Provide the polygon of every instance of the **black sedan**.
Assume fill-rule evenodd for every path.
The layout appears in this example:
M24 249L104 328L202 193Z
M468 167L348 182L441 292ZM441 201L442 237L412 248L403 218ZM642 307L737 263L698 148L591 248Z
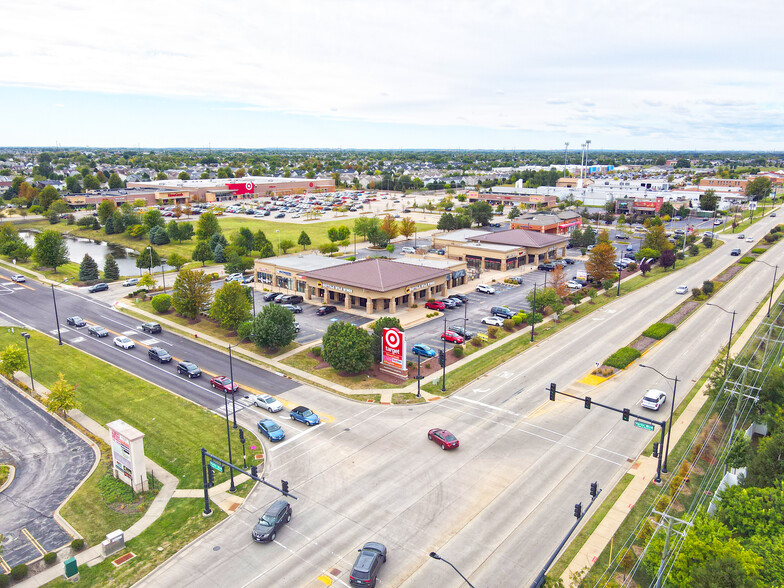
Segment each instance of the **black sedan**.
M109 332L103 327L97 325L93 325L88 328L88 334L100 338L109 336Z
M191 362L187 361L180 361L177 366L177 372L188 376L188 378L200 377L202 373L200 369L197 365Z
M262 300L266 302L270 302L274 300L279 294L275 292L268 292L262 295Z
M82 327L86 326L86 322L80 317L78 316L67 317L67 325L77 327Z

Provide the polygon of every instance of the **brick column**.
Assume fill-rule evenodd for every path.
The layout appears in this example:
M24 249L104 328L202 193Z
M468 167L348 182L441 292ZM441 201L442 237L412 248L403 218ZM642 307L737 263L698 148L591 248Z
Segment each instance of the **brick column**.
M368 298L366 300L366 311L368 314L372 314L374 310L374 307L372 299Z
M394 314L396 311L396 298L392 297L394 298L390 298L389 309L390 314Z

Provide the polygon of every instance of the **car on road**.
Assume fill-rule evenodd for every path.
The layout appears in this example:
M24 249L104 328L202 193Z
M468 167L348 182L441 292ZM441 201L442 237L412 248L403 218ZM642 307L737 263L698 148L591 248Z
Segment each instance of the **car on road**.
M135 347L135 343L129 338L125 336L118 336L113 339L114 345L123 349L131 349Z
M139 278L128 278L130 279L126 279L123 283L122 286L127 287L136 286L139 282Z
M440 301L433 300L426 302L424 306L426 309L433 310L441 311L445 310L445 304Z
M309 426L320 424L320 418L310 409L304 406L299 406L290 410L290 418L306 424Z
M285 434L281 426L271 419L265 419L259 421L257 425L259 432L266 436L271 441L280 441L285 438Z
M490 317L485 317L480 321L484 324L501 327L503 326L503 319L499 317L493 316L488 316Z
M751 237L747 237L746 240L747 243L753 243L754 241L755 240Z
M484 284L480 284L476 286L476 291L488 294L495 294L496 290L490 286Z
M260 394L255 396L254 400L254 404L259 407L263 408L268 411L272 413L278 412L283 409L283 404L272 396L264 394Z
M493 306L491 309L491 314L494 316L499 317L503 319L512 319L515 313L507 307L503 306Z
M571 280L566 283L567 288L574 290L578 290L582 289L583 285L581 283L574 280Z
M226 376L216 376L211 379L210 382L211 387L222 391L225 393L231 393L236 392L239 388L238 384L232 382L230 378Z
M319 308L316 312L316 315L320 316L324 316L333 313L337 311L337 307L330 305L326 305L328 306L323 306Z
M159 347L150 347L148 350L148 357L157 361L160 363L167 363L172 361L172 357L170 353L164 349Z
M376 542L367 542L360 551L349 576L349 582L351 586L360 587L375 588L379 571L382 564L386 562L387 556L387 550L384 545Z
M554 270L557 266L553 263L548 263L539 264L537 267L538 270L545 271L550 271Z
M301 306L292 304L282 304L281 306L286 309L293 313L302 313L303 310Z
M244 278L242 273L232 273L224 278L224 282L227 283L234 281L240 281Z
M19 274L15 274L10 277L13 282L20 283L26 282L26 280L25 276Z
M723 221L719 219L715 219L717 220L714 220L713 225L716 226L722 225Z
M732 248L730 255L733 256L740 256L741 252L740 248L734 248L733 250Z
M277 532L283 525L291 520L292 511L291 506L287 501L281 499L274 502L259 519L252 531L252 536L255 541L260 542L269 542L274 541Z
M453 300L450 298L446 298L441 300L445 308L452 309L456 308L458 304L458 303Z
M86 322L81 317L77 316L72 316L67 318L67 326L82 327L86 326Z
M459 441L452 433L447 430L439 428L435 428L428 431L428 439L440 445L443 450L459 448Z
M160 324L153 322L146 322L141 325L142 331L152 334L160 333L162 330Z
M739 240L742 240L746 238L745 235L746 234L741 233L743 234L739 234L738 237Z
M97 325L91 325L88 329L88 334L95 337L100 338L106 337L110 334L104 327Z
M641 402L641 407L652 410L658 410L664 403L666 399L666 394L662 390L650 389L645 391L646 392Z
M684 294L688 293L688 287L685 285L680 285L676 288L675 293L678 294Z
M775 218L777 216L776 213L777 212L771 212L769 216L772 218Z
M108 284L104 283L98 283L93 285L88 288L88 292L92 293L109 290L109 288Z
M575 264L575 260L570 258L563 258L563 261L568 265L573 265Z
M459 344L465 343L463 337L454 332L449 329L440 335L441 340L452 343Z
M187 375L188 378L200 377L202 373L200 369L195 363L187 361L180 361L177 365L177 370L178 374L182 374Z
M462 337L465 341L469 341L475 337L475 333L474 333L462 327L456 326L451 328L451 331Z
M461 300L464 304L469 302L469 298L464 294L452 294L451 293L450 298Z
M626 246L626 251L628 252L632 252L634 248L632 248L634 247L630 244Z
M436 351L432 349L432 348L425 344L414 344L411 349L412 354L415 355L427 358L431 358L437 355Z

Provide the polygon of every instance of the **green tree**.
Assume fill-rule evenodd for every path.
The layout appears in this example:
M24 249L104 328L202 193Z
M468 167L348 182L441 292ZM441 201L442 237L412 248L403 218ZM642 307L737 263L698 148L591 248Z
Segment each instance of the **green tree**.
M579 246L586 247L597 244L597 236L595 231L592 226L587 226L582 232L582 237L581 242Z
M151 299L151 304L153 308L157 313L161 314L166 312L170 309L171 305L171 296L168 294L162 293L155 296Z
M380 224L379 219L372 217L358 217L354 223L354 233L359 236L366 238L369 234L372 228L377 228Z
M390 238L388 233L380 228L373 226L367 236L368 241L377 248L385 248L389 242Z
M225 254L223 245L218 244L213 251L213 258L216 263L226 263L227 259Z
M442 214L438 221L437 225L437 229L444 231L452 231L457 228L457 224L455 216L449 212Z
M325 361L331 365L336 371L354 374L367 370L372 366L373 356L371 347L372 339L371 335L363 329L344 322L339 321L330 324L322 340L322 355Z
M229 244L225 237L220 233L214 233L208 242L210 247L214 254L215 250L220 244L224 249L229 246Z
M641 248L649 248L661 252L672 248L672 245L669 241L666 235L666 232L663 226L651 226L648 230L642 242Z
M480 201L469 205L469 211L471 219L473 222L481 226L485 226L489 224L492 218L493 214L491 205L484 201Z
M156 281L152 273L148 272L142 276L137 284L137 288L151 289L155 287Z
M292 248L295 244L292 240L288 239L284 239L280 241L280 248L284 254L288 251L287 250Z
M778 427L770 436L760 439L757 449L750 458L747 467L747 472L745 481L746 485L763 487L776 485L784 479L784 459L782 459L782 449L784 445L784 427Z
M700 196L699 200L701 209L711 211L716 210L718 199L714 190L708 189L702 194Z
M616 250L609 244L605 242L596 245L590 253L585 265L588 274L596 281L600 282L613 276L617 271L614 265L616 258Z
M200 239L197 243L192 254L192 259L195 261L201 261L204 267L206 261L210 261L213 257L213 253L206 241Z
M190 176L189 175L186 171L183 171L178 174L178 179L183 180L190 180Z
M97 214L98 212L98 219L101 224L105 224L107 219L112 215L116 208L114 201L105 199L98 205Z
M212 291L209 277L202 271L183 269L178 274L172 292L172 303L176 311L181 315L187 318L196 318L201 310L209 303L212 297Z
M674 167L677 169L678 168L690 168L691 164L690 160L682 157L677 159Z
M232 281L225 284L216 291L212 305L209 311L210 317L218 321L223 328L234 330L243 322L251 319L251 303L247 295L245 286L238 282Z
M307 233L303 230L300 235L297 243L303 247L303 252L307 246L311 245L311 241L310 238Z
M201 240L209 240L213 234L221 232L221 228L215 215L209 212L204 212L199 218L196 231L197 238Z
M87 254L85 254L81 263L78 277L81 282L91 282L99 280L100 276L98 266L94 259Z
M243 247L246 252L252 251L254 247L254 236L250 229L246 227L240 227L239 231L235 236L239 244L240 241Z
M109 178L108 183L110 189L117 189L123 187L123 182L117 173L112 173Z
M168 178L167 174L163 172L158 172L155 177L155 180L159 180L157 181L163 180L167 180Z
M61 198L56 188L50 185L47 185L39 192L38 197L40 206L45 210L49 209L52 203Z
M771 190L771 181L768 177L760 176L748 182L746 187L745 194L750 197L755 201L763 200L769 197ZM39 199L41 196L39 193Z
M60 232L52 230L48 230L38 234L35 237L35 245L33 249L33 254L34 258L39 265L45 267L52 267L54 272L57 273L57 267L63 265L69 261L69 250Z
M60 414L67 419L67 412L73 409L79 409L81 406L76 397L76 388L65 380L63 373L58 373L58 379L53 386L51 386L49 395L44 401L47 411L54 414Z
M82 192L82 188L81 184L76 176L68 176L65 181L66 181L66 188L68 192L72 193L77 194Z
M238 273L243 273L245 270L252 269L254 264L253 258L246 256L240 256L236 251L232 251L227 258L225 265L225 270L227 274Z
M373 356L375 362L380 362L382 358L382 344L383 330L386 328L396 328L401 331L404 331L398 318L393 317L382 317L374 322L372 334L372 339L371 348Z
M4 373L8 375L13 381L15 372L22 371L27 368L27 360L25 350L15 344L10 344L4 348L4 349L0 355L0 367Z
M296 336L293 313L280 305L270 304L263 307L253 321L253 326L250 338L257 347L269 349L280 349L290 344Z
M99 179L91 174L86 174L88 175L83 176L83 183L85 190L96 190L100 189L101 183Z
M148 230L152 230L153 227L164 227L165 223L164 218L161 213L158 209L151 209L146 212L143 216L143 224L146 226Z
M187 259L180 255L175 252L171 254L168 258L167 263L178 271L181 267L187 263Z
M268 242L268 240L262 230L258 230L254 235L254 241L253 245L252 250L257 251L262 251L264 244Z
M168 236L171 241L176 241L180 243L182 242L181 236L180 225L176 220L170 220L166 225L166 232Z
M274 248L271 242L267 240L262 246L262 248L259 252L259 258L266 258L275 256Z
M151 272L150 268L160 265L160 258L157 252L154 248L150 247L144 249L139 255L136 260L136 267L142 269L146 269Z
M118 265L113 255L112 254L108 254L105 260L104 267L104 281L110 282L115 281L119 279L120 273Z
M63 214L67 214L71 212L71 207L63 200L58 198L50 205L48 209L50 213L54 213L59 215Z
M178 223L179 227L179 242L190 240L192 239L195 233L192 223L186 221Z
M537 289L536 294L536 299L535 312L542 313L545 307L552 307L561 301L556 290L557 289L548 287L548 288ZM526 297L531 308L534 309L534 293L532 289Z

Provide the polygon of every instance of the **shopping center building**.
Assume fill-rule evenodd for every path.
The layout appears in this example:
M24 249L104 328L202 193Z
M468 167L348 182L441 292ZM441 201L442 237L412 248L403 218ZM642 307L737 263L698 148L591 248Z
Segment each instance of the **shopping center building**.
M209 202L229 201L264 196L286 196L295 194L335 192L334 178L322 179L309 179L255 176L247 176L241 178L221 179L217 178L209 179L171 180L128 182L128 188L141 188L157 191L182 192L190 201Z

